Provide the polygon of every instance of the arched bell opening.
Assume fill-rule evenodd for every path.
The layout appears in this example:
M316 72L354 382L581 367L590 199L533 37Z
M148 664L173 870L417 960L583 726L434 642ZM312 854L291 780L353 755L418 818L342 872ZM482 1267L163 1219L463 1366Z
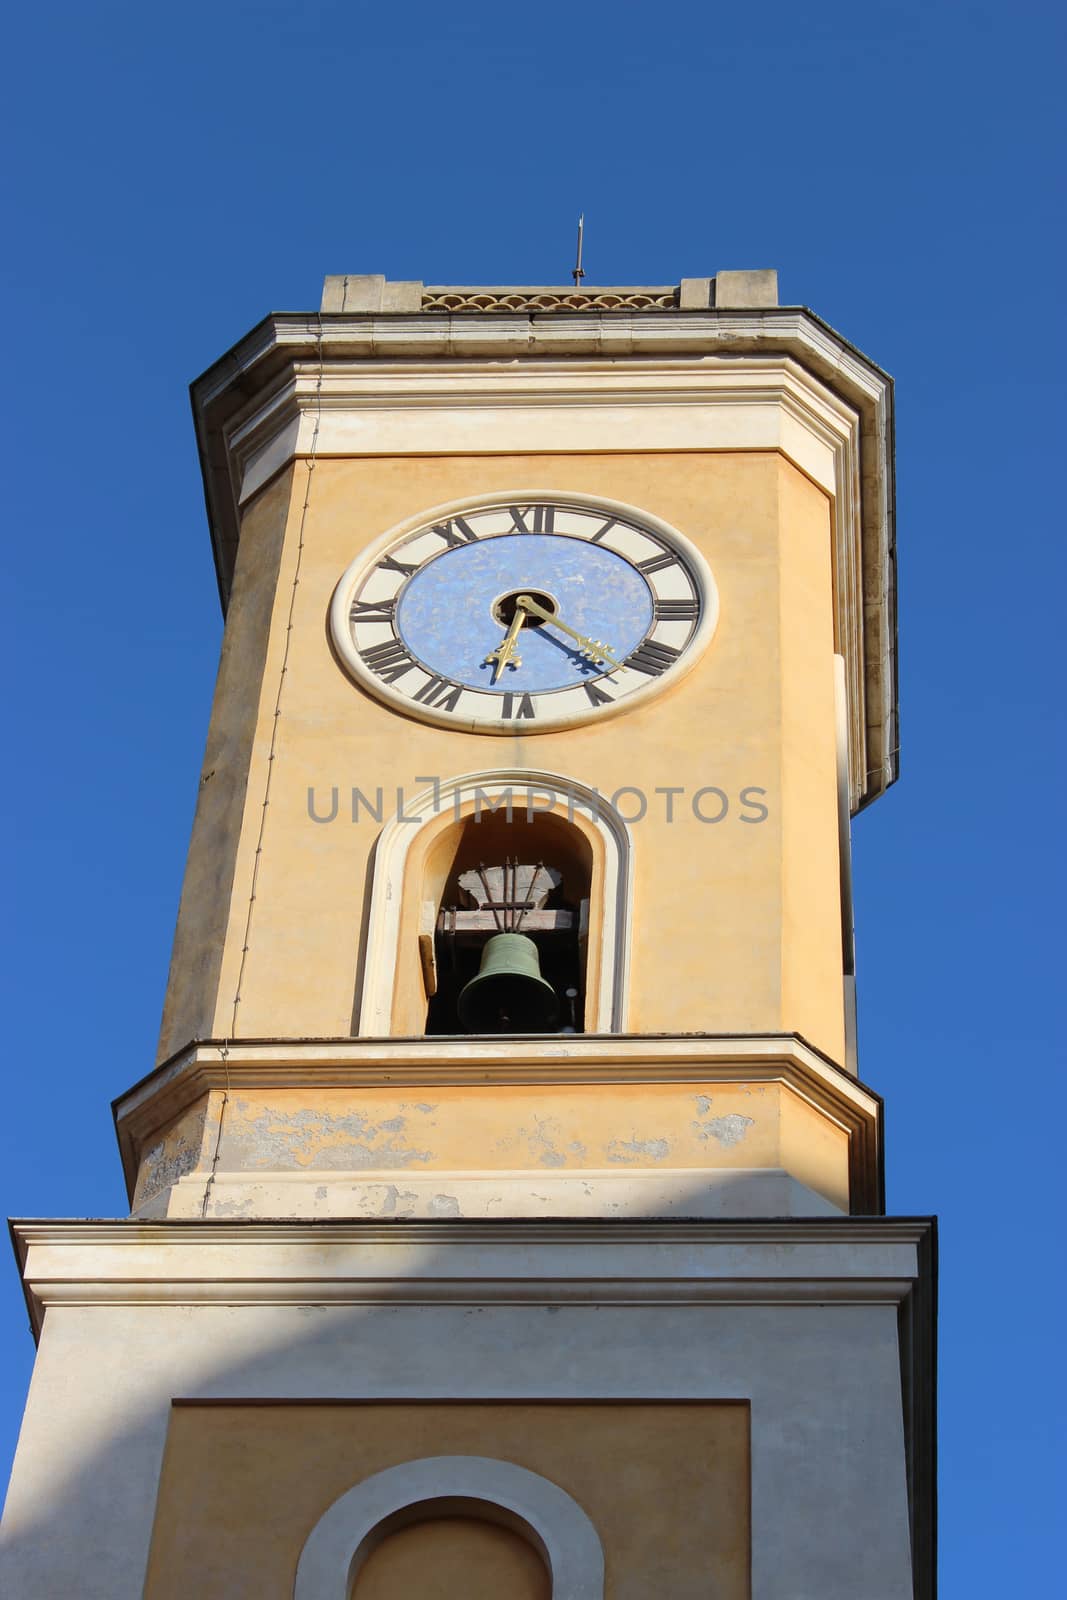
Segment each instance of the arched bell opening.
M427 855L419 953L427 1002L425 1032L431 1035L585 1031L590 908L594 871L593 847L577 826L554 814L516 815L475 810L443 832Z
M503 867L504 857L523 865L541 863L562 873L556 910L577 907L579 915L578 983L560 981L562 988L578 987L575 1026L596 1034L626 1030L633 852L628 825L591 789L575 779L545 770L496 769L436 781L385 825L375 847L371 896L360 971L355 1031L365 1037L425 1035L438 976L437 919L452 902L460 873L484 863ZM443 1028L444 999L435 1007L434 1028Z

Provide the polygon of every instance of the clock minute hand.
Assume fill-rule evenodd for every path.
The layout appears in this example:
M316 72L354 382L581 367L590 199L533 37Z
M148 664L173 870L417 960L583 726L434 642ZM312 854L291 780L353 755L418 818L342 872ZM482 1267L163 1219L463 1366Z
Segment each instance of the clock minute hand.
M619 668L622 664L615 659L610 649L601 642L578 632L557 615L542 607L529 596L524 594L519 596L516 601L516 615L521 611L534 616L566 633L577 642L580 654L589 659L595 664L601 662L608 663L613 668Z
M509 663L514 670L521 666L521 657L514 653L518 635L526 620L525 612L517 605L507 634L498 646L487 655L484 664L494 665L493 681L494 685L498 680Z

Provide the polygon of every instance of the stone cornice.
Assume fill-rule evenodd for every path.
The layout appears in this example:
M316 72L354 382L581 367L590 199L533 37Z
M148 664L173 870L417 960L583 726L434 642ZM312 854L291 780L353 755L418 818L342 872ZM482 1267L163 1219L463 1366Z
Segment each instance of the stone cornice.
M539 1222L256 1222L12 1221L11 1231L36 1334L51 1306L147 1305L588 1304L905 1304L921 1274L919 1250L933 1226L927 1218L807 1218L760 1221Z
M241 501L309 447L314 413L319 423L318 455L380 453L426 448L424 426L411 413L446 406L499 418L519 407L521 427L563 405L618 418L627 407L659 408L672 419L659 448L760 448L780 448L819 482L831 476L835 518L835 602L839 651L845 656L848 682L852 806L857 810L894 781L897 771L892 383L885 374L802 307L743 310L574 311L279 314L266 319L191 386L221 596L226 603L233 572ZM725 420L714 446L706 429L690 435L674 426L681 407L715 407ZM592 420L577 448L603 448ZM359 418L380 417L376 440L369 439ZM505 428L488 448L515 448ZM766 413L773 406L782 414L778 425ZM625 437L615 448L640 448ZM740 427L738 407L751 420Z

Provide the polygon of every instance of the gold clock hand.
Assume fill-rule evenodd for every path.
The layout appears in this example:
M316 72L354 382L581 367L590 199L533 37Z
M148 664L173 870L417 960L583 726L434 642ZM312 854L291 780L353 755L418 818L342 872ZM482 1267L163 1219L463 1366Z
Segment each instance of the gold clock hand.
M520 610L540 618L545 622L558 628L574 639L579 644L579 653L596 663L603 662L608 663L613 668L619 668L622 664L614 658L610 648L604 645L602 641L592 639L574 629L559 616L542 607L528 595L520 595L516 601L517 615Z
M494 665L493 684L498 681L506 665L510 664L514 670L521 666L521 657L514 653L517 637L526 620L525 612L517 605L513 618L507 633L501 644L488 654L484 663Z

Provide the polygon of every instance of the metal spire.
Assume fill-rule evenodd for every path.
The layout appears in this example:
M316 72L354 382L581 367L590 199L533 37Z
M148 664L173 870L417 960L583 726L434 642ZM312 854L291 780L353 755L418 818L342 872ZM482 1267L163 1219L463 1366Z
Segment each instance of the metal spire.
M584 233L584 213L579 215L578 224L576 264L572 271L572 275L576 289L580 283L585 274L582 264Z

